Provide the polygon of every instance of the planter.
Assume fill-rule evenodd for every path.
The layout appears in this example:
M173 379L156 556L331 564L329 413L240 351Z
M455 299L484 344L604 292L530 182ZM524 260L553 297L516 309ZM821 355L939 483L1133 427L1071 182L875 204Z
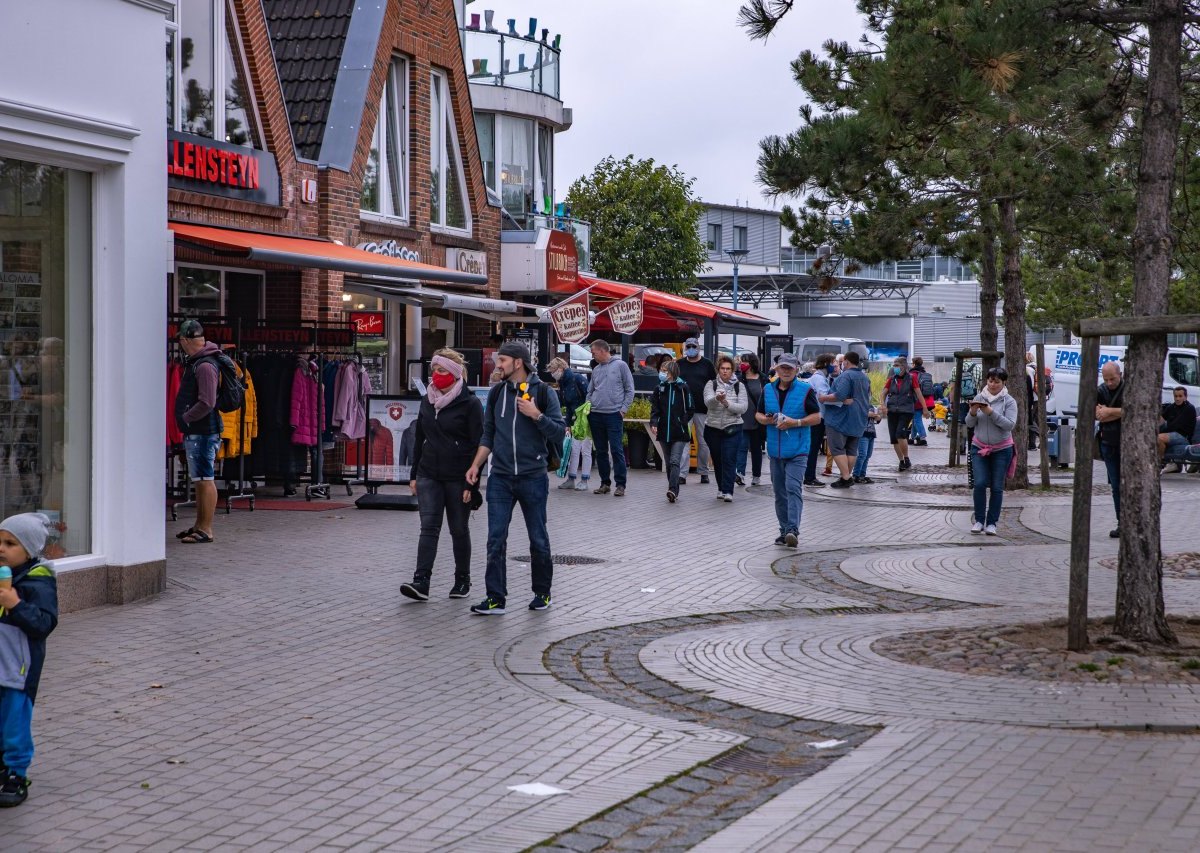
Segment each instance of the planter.
M626 455L629 468L644 469L649 467L647 460L650 443L650 436L643 429L632 429L626 431L627 439Z

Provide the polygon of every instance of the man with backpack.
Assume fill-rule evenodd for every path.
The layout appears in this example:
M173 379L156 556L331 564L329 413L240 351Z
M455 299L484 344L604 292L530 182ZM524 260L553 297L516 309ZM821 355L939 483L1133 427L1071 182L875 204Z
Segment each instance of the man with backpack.
M935 401L932 375L925 370L922 357L916 355L911 362L911 372L917 380L921 395L924 399L927 411L931 411ZM926 427L923 417L915 417L913 422L912 441L913 446L928 446Z
M186 358L174 412L176 423L183 435L189 475L195 487L196 519L194 526L178 534L177 539L186 544L205 544L214 542L212 527L217 499L215 477L215 461L224 425L218 407L218 395L223 373L221 360L229 361L216 344L205 341L203 326L196 320L190 318L181 324L178 331L178 340Z

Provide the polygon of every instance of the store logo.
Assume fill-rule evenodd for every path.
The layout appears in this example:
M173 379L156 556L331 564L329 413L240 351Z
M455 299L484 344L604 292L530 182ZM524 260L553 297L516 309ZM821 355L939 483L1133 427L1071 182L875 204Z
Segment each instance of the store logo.
M384 312L350 312L349 317L354 324L357 335L367 337L381 337L384 333Z
M365 251L394 258L421 263L420 253L399 245L394 239L382 243L370 242L359 243L356 248Z
M484 252L461 249L447 249L447 266L460 272L483 276L487 276L487 256Z
M201 144L172 138L169 142L168 157L168 174L225 186L251 190L259 188L259 162L254 157Z
M405 408L404 406L397 404L390 404L387 409L387 413L390 418L395 421L401 420L404 414Z
M40 275L37 273L23 272L4 272L0 271L0 284L40 284Z

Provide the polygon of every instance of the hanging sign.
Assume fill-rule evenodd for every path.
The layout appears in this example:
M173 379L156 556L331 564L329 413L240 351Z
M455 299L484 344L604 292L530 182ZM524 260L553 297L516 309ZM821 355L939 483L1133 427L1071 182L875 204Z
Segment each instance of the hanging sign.
M549 314L559 340L563 343L579 343L587 337L590 328L587 290L549 309Z
M621 334L634 334L643 322L643 290L639 290L636 294L627 297L611 305L607 310L614 331Z

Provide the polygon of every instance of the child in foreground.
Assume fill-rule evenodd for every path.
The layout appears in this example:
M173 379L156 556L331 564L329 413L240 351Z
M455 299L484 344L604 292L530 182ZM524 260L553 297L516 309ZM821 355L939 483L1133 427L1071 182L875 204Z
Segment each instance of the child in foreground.
M52 566L44 557L49 531L49 518L39 513L22 513L0 521L0 807L14 807L25 801L30 783L27 774L34 752L31 723L33 707L45 657L46 638L56 627L58 616L56 581Z

